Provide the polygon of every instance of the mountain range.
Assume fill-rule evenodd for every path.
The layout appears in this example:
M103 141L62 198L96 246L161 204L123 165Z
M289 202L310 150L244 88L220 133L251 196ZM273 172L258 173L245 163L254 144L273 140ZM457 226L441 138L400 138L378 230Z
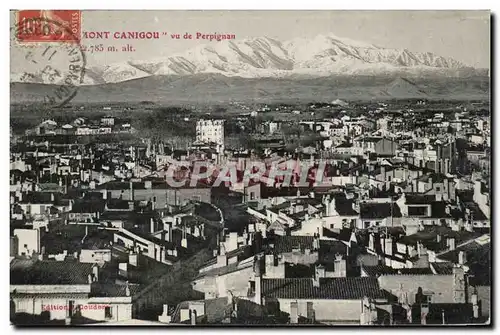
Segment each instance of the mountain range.
M98 85L121 82L154 76L190 76L204 74L214 74L226 77L255 78L310 78L340 75L345 76L357 75L366 76L394 76L415 77L430 76L453 77L465 77L489 74L486 69L475 69L453 59L444 57L427 52L423 53L381 47L336 36L331 33L310 39L298 38L283 42L267 37L233 41L223 41L205 45L200 45L186 51L163 58L143 61L137 60L87 68L85 73L84 85ZM48 83L40 72L29 81L35 83ZM20 82L21 75L13 73L10 82Z

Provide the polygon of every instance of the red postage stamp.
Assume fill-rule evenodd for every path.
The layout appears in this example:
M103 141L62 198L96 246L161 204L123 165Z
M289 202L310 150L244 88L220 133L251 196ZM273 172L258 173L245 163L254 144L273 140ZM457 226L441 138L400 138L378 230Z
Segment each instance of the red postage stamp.
M56 42L79 43L81 36L81 10L19 10L17 17L17 37L19 42Z

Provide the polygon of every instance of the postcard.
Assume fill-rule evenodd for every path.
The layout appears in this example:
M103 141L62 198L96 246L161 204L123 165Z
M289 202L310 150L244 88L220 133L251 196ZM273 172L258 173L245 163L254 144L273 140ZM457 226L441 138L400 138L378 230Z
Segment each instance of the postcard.
M325 11L11 10L10 17L10 320L14 326L194 326L368 326L491 325L491 224L490 11Z

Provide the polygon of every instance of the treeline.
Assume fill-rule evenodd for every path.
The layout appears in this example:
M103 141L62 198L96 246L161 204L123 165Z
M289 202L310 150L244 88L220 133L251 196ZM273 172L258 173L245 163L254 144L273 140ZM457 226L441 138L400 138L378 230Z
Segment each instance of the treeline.
M192 112L188 110L176 107L168 107L166 108L159 108L142 114L138 113L132 122L132 126L137 130L140 137L146 137L158 140L165 140L174 137L195 137L196 124L196 120L192 118ZM188 120L184 120L186 117Z

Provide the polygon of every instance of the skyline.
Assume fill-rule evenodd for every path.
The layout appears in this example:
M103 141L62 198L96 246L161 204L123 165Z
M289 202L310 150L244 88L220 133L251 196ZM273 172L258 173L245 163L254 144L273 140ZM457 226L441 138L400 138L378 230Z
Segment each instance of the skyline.
M333 34L337 36L392 49L407 49L413 52L430 52L440 56L452 58L469 66L490 69L490 11L484 11L114 11L92 10L82 12L82 31L165 31L169 33L224 33L236 35L236 42L249 38L264 37L274 38L282 42L295 38L312 38L318 35ZM222 42L199 40L173 40L169 39L151 40L87 40L82 41L83 45L102 44L116 47L129 43L134 45L136 51L127 53L113 53L111 58L109 53L87 53L87 63L89 67L135 60L147 60L167 57L173 54L180 53L201 44L212 45ZM19 57L19 47L11 42L11 71L14 72L25 67L25 60ZM12 11L11 24L15 21Z

